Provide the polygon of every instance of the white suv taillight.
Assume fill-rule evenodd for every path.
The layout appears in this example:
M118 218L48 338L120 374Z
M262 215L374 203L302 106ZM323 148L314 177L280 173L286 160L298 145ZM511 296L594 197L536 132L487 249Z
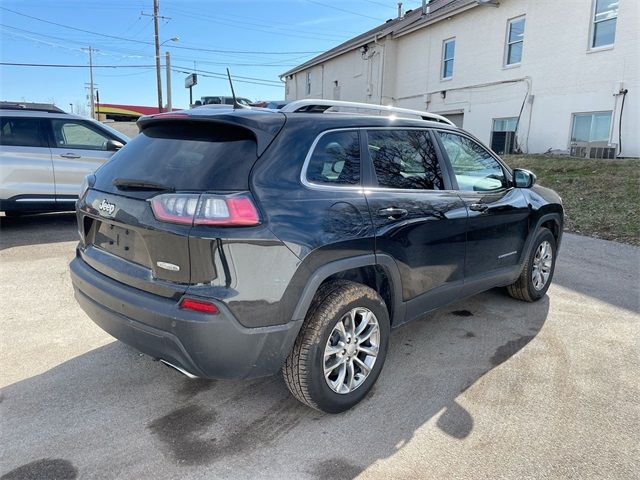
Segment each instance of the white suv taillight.
M227 195L205 194L164 194L154 197L150 201L153 212L156 219L167 222L198 225L227 226L245 226L258 225L260 221L258 213L250 194L245 193Z

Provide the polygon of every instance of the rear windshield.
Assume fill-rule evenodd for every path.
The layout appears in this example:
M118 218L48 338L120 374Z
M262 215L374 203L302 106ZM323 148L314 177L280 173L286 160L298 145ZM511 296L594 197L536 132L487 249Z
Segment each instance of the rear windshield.
M182 122L165 122L164 124L147 127L116 154L98 171L96 189L113 191L109 184L116 178L142 181L164 185L179 190L247 190L249 173L257 158L257 148L255 140L251 132L242 128L223 126L210 123Z

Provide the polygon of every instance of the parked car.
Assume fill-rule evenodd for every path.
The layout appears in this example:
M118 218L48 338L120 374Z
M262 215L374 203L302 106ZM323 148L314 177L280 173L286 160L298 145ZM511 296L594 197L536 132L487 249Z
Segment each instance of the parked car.
M262 108L277 109L283 108L289 102L283 101L258 101L260 102L255 102L249 105L252 107Z
M201 99L195 102L194 106L217 105L221 105L234 106L234 96L202 96ZM253 102L247 98L243 97L236 97L237 102L241 105L248 106Z
M282 101L270 101L272 102L268 102L265 108L272 109L280 109L287 105L290 102Z
M50 109L30 109L3 105L0 109L0 209L7 215L39 212L73 210L80 186L86 175L94 171L130 140L126 136L96 121Z
M191 377L216 378L260 377L282 371L290 392L305 405L327 412L342 412L361 401L379 377L388 351L390 329L421 317L434 309L494 287L505 286L512 297L532 303L544 296L551 283L563 228L563 207L557 193L535 184L536 177L526 170L512 169L476 139L439 115L364 104L345 104L356 109L378 109L398 117L333 114L328 111L346 103L303 99L276 111L263 109L222 111L200 109L141 118L141 133L86 181L77 208L80 242L70 268L77 301L89 316L108 333Z

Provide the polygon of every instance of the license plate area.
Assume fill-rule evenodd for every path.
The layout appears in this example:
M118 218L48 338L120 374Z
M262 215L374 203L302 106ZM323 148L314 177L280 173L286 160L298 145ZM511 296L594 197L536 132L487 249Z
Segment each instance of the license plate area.
M137 256L137 247L139 243L138 235L134 230L116 225L100 222L95 235L94 242L95 246L103 250L120 257L137 263L141 263Z

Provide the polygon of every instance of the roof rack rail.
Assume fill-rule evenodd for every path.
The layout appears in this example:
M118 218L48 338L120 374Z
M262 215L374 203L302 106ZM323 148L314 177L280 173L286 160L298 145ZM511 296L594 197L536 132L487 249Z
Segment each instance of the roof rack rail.
M66 113L65 111L59 108L52 104L47 104L27 102L16 102L0 101L0 110L11 110L34 111L41 111L51 113Z
M445 117L437 114L427 112L389 106L335 100L313 99L306 99L290 102L279 111L287 113L304 112L324 113L334 107L340 107L383 112L394 114L417 116L424 120L441 122L452 126L456 126L453 122Z

